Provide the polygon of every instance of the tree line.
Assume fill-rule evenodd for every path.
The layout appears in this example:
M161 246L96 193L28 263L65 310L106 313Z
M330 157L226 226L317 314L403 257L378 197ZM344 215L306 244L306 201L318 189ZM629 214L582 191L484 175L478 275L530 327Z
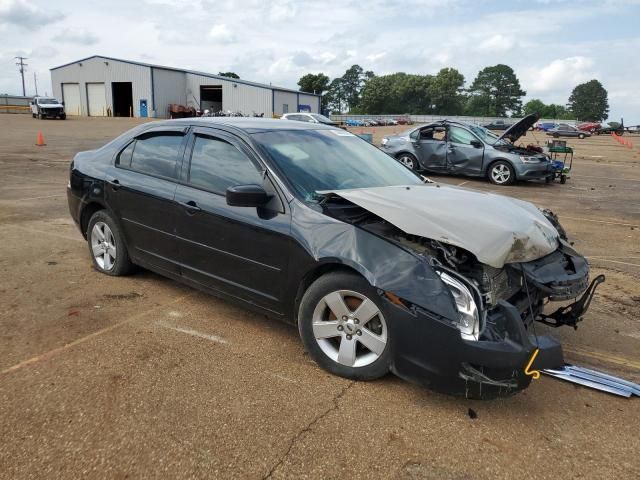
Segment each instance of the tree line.
M601 121L607 119L609 109L607 92L599 81L595 79L575 87L566 105L546 104L538 99L532 99L523 105L522 101L526 93L522 88L514 70L506 64L484 67L466 89L464 76L455 68L443 68L434 75L422 75L400 72L379 76L371 71L365 71L360 65L353 65L340 77L331 79L323 73L303 75L298 82L301 91L322 94L322 110L326 112L376 115L405 113L410 114L458 115L489 117L520 116L531 113L537 113L543 118L566 119L577 119L587 121Z

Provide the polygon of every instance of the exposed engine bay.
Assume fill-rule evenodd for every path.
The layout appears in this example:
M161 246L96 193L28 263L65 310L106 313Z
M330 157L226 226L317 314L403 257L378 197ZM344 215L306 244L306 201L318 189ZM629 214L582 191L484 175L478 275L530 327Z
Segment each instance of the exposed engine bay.
M501 301L513 305L520 315L527 329L536 320L551 326L571 325L575 328L592 297L596 286L605 279L601 276L589 285L589 268L585 259L573 250L567 240L566 234L553 213L547 210L542 212L558 232L559 244L556 250L535 260L516 263L506 263L500 268L479 262L474 254L464 249L440 241L406 233L390 223L365 209L339 197L334 197L323 205L328 214L385 238L425 258L449 286L455 286L456 279L466 285L474 296L482 315L482 320L473 338L494 340L496 336L503 337L503 332L491 327L491 312ZM544 306L551 301L575 300L575 302L548 315L544 313Z

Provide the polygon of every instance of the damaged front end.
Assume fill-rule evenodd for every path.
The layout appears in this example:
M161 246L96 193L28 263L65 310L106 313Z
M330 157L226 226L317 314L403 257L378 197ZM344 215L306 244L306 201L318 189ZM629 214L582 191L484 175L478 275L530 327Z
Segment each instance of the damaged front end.
M441 294L448 296L458 315L446 316L436 313L426 304L412 303L411 299L390 302L395 310L393 329L394 341L397 345L393 369L399 376L448 393L460 394L475 398L490 398L512 394L527 387L538 370L563 367L564 361L561 344L550 335L536 335L535 321L556 327L563 325L576 326L587 309L597 286L605 277L599 276L589 284L589 268L586 260L572 249L555 217L549 212L543 212L558 232L557 248L533 260L505 263L499 267L483 263L469 250L430 238L408 233L368 210L348 201L334 197L333 201L325 203L325 213L392 242L418 256L433 269L446 287ZM574 300L549 314L544 312L547 302Z

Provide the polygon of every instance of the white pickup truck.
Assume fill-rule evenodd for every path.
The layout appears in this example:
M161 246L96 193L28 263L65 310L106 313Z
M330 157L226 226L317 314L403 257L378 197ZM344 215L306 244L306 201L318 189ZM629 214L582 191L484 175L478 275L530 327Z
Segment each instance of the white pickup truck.
M57 99L49 97L34 97L30 104L33 118L37 118L42 119L48 117L55 118L66 119L66 114L64 110L64 104L58 101Z

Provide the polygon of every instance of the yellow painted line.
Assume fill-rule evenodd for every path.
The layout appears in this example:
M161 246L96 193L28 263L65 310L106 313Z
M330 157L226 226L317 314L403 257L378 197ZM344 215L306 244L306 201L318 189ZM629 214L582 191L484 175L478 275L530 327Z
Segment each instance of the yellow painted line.
M591 350L579 347L563 347L563 349L566 353L578 355L626 367L630 367L640 371L640 361L635 360L620 356L608 354L608 353Z
M132 316L122 322L113 325L73 341L62 346L23 361L1 371L0 375L4 375L50 358L67 350L73 347L123 326L161 309L180 302L193 295L194 292L178 297L167 303Z
M617 222L611 222L599 220L588 219L568 216L564 215L560 215L560 219L570 219L574 220L590 222L595 223L600 223L604 224L624 226L633 227L639 227L640 225L636 224L632 224Z

